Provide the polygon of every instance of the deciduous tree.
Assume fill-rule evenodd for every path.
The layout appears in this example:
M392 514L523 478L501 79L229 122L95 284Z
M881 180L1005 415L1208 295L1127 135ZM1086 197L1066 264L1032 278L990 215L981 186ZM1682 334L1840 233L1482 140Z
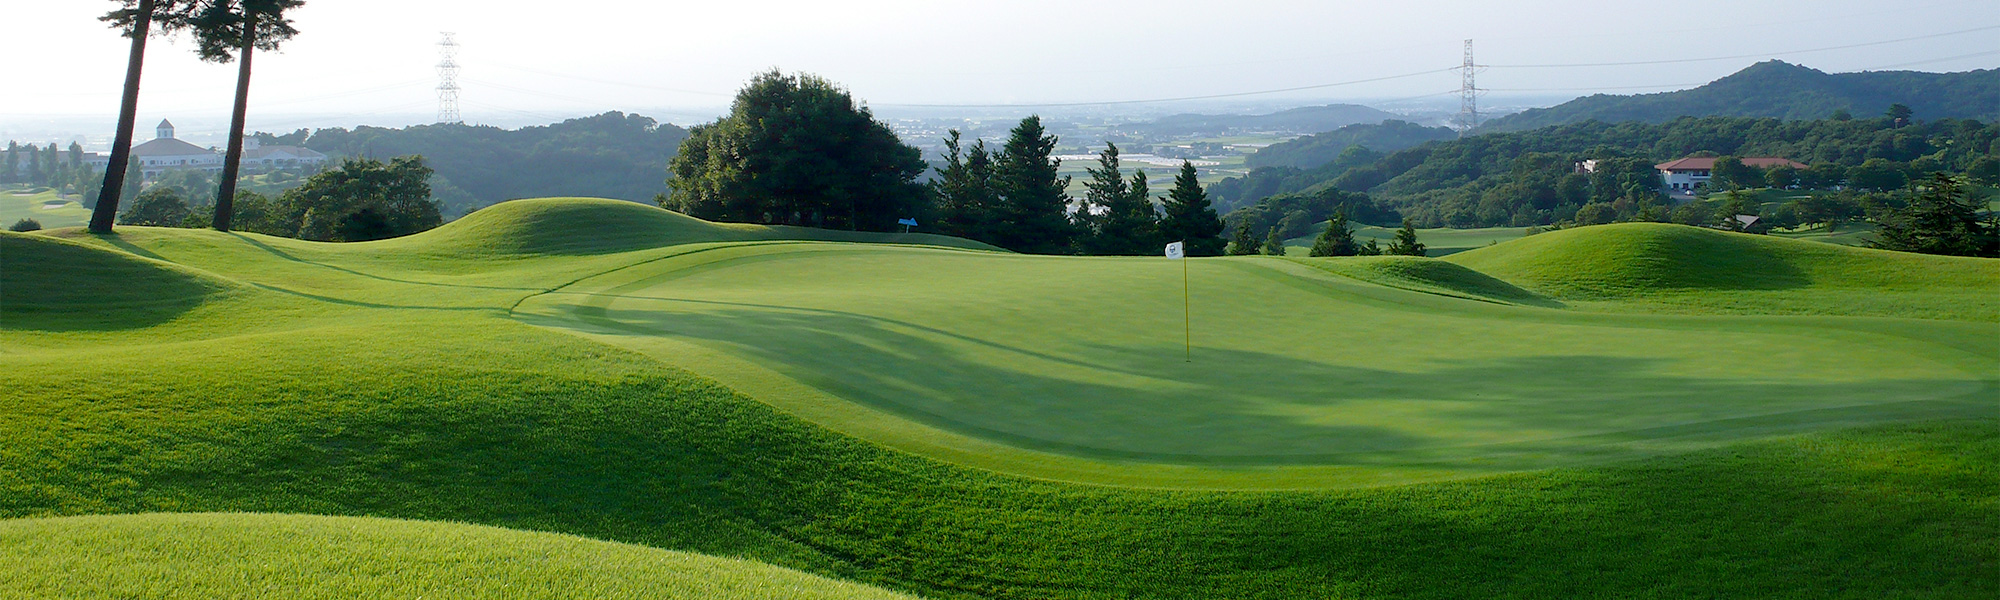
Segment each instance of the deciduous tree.
M920 151L901 142L893 132L837 85L813 75L788 75L774 70L755 77L736 97L728 117L694 128L672 162L670 205L680 211L706 219L875 231L893 231L899 219L921 216L925 194L915 178L927 168Z

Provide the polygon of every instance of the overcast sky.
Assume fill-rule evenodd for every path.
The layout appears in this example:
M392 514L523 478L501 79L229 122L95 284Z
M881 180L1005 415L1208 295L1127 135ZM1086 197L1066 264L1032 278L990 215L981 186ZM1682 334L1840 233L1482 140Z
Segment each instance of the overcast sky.
M300 35L277 54L260 55L253 94L253 126L283 129L285 115L336 114L355 120L435 112L439 33L453 31L460 40L464 115L471 122L546 120L612 110L638 110L684 124L720 104L752 74L771 67L816 73L842 83L873 105L1049 103L1156 99L1271 90L1439 71L1461 63L1462 39L1476 39L1480 86L1504 94L1639 93L1695 86L1771 57L1832 71L1899 69L1957 71L2000 66L2000 3L1993 0L1882 2L1878 0L1612 2L1427 0L1360 2L1320 0L911 0L662 2L657 0L574 0L554 3L505 0L312 0L294 16ZM127 43L95 18L115 4L108 0L0 0L9 49L0 121L115 115ZM208 123L226 119L235 67L198 62L187 40L156 40L148 56L142 115ZM1276 99L1399 99L1457 90L1457 73L1435 73L1260 97ZM1726 56L1743 58L1619 66L1540 68L1509 66L1697 59ZM1918 37L1925 39L1811 52L1796 51Z

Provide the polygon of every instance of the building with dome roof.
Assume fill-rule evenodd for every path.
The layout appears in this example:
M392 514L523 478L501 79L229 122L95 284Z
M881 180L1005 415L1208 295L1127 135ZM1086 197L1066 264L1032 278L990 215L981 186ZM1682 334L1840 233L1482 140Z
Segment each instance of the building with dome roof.
M157 138L131 148L131 156L145 177L150 179L168 171L194 169L218 173L223 167L223 156L214 150L204 148L176 139L174 126L169 120L163 120L156 128Z

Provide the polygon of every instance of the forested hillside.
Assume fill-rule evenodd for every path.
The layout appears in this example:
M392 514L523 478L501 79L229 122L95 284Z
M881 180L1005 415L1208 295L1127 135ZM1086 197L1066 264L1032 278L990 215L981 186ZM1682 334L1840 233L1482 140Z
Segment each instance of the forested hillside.
M454 216L509 199L551 196L586 196L645 201L664 191L668 162L687 135L687 130L639 115L614 112L547 125L508 130L495 127L455 124L425 125L394 129L362 126L352 130L335 128L277 136L263 135L268 143L294 143L338 157L390 157L414 154L423 155L442 180L435 191L447 214Z
M1306 204L1331 206L1347 200L1328 194L1367 192L1375 203L1393 209L1422 227L1530 226L1569 220L1585 205L1614 203L1628 198L1635 203L1656 197L1659 182L1654 163L1691 155L1784 157L1813 166L1797 175L1796 185L1888 188L1935 171L1970 174L1982 181L2000 178L2000 124L1968 120L1942 119L1898 127L1890 118L1802 121L1750 118L1681 118L1662 124L1588 122L1520 132L1496 133L1428 144L1394 153L1363 166L1326 167L1280 179L1279 191L1261 203L1274 206ZM1268 180L1285 171L1261 170L1265 173L1217 185L1231 189ZM1385 216L1371 211L1354 219L1365 222ZM1583 172L1580 161L1597 160L1594 172ZM1308 174L1331 175L1315 182ZM1744 182L1747 187L1762 187L1760 182Z
M1245 164L1252 167L1292 167L1302 169L1311 169L1332 162L1352 146L1360 146L1376 152L1394 152L1433 141L1452 139L1457 134L1450 129L1442 127L1427 127L1405 121L1393 119L1371 124L1357 124L1272 145L1248 157Z
M1772 117L1786 119L1828 119L1843 111L1859 117L1878 116L1893 103L1909 106L1917 118L2000 119L2000 68L1950 73L1891 71L1830 74L1802 66L1774 60L1756 64L1729 76L1691 90L1626 96L1594 95L1544 109L1535 109L1496 119L1483 126L1482 131L1518 131L1593 120L1616 122L1632 120L1660 123L1684 116Z

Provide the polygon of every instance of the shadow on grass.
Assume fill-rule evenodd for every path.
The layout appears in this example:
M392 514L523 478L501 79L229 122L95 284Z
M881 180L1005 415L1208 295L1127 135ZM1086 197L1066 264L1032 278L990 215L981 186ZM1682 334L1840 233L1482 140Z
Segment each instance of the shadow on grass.
M94 247L47 238L24 236L0 236L0 329L31 331L110 331L141 328L168 322L229 290L225 283ZM155 259L160 258L112 235L95 237L134 254Z
M358 344L298 348L296 340L269 340L274 346L246 349L273 360L230 362L211 386L173 384L174 362L116 361L105 388L65 406L56 394L27 394L28 407L0 419L9 449L0 458L0 516L200 510L365 515L468 522L570 534L755 559L946 598L1205 598L1394 597L1398 598L1733 597L1991 597L2000 586L1991 503L2000 484L2000 427L1991 419L1889 427L1762 443L1608 468L1543 472L1463 482L1327 492L1204 493L1102 488L1017 479L928 461L825 431L712 385L651 371L593 371L602 358L557 339L526 363L479 359L375 363ZM416 355L476 354L417 333L409 341ZM354 364L339 377L298 379L295 370L317 364Z
M284 260L311 265L365 278L395 283L414 285L455 288L488 290L541 292L545 290L541 288L501 286L489 286L432 282L393 278L320 262L312 261L300 258L245 235L235 232L229 232L230 236Z
M1198 347L1194 364L1183 362L1181 347L1088 345L1060 352L1028 348L897 321L838 311L789 309L702 301L649 299L669 305L704 306L700 311L605 309L605 296L593 296L574 315L595 329L622 335L681 337L715 344L834 396L947 430L1031 449L1103 459L1206 465L1392 465L1505 470L1531 469L1631 455L1608 444L1682 438L1758 435L1834 422L1870 422L1870 415L1931 410L1905 403L1956 398L1991 388L1983 382L1884 378L1868 382L1812 383L1789 379L1723 379L1665 373L1666 359L1555 354L1474 361L1439 361L1419 373L1337 365L1272 353Z

